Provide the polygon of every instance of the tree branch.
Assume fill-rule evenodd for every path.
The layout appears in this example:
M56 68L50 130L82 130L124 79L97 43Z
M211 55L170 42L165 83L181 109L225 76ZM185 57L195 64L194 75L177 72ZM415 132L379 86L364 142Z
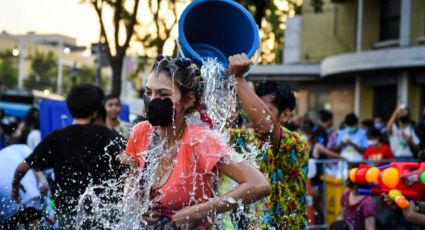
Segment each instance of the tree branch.
M107 48L107 52L108 58L112 61L113 56L112 55L110 48L108 39L105 28L102 16L102 5L103 5L101 0L95 0L91 1L92 4L93 5L98 16L99 21L101 29L101 36L104 37ZM100 6L99 4L100 2Z
M137 21L137 14L138 10L139 0L135 0L134 6L133 8L133 12L131 16L129 24L127 26L127 36L124 44L120 47L119 52L120 57L121 55L123 56L125 55L125 51L129 46L130 41L133 34L135 25Z
M166 34L166 39L168 38L172 30L176 24L178 20L176 9L175 0L173 1L169 1L169 4L171 4L171 7L170 7L173 13L174 19L174 20L172 24L169 28L165 30Z
M120 47L119 42L119 40L120 22L122 14L122 6L123 8L122 0L116 0L115 5L114 18L113 16L114 24L114 37L115 47L117 51Z
M157 8L156 12L153 8L152 1L149 2L149 6L150 10L153 15L153 21L154 21L157 32L157 39L159 39L161 38L160 33L159 17L159 13L160 5L161 0L157 0Z

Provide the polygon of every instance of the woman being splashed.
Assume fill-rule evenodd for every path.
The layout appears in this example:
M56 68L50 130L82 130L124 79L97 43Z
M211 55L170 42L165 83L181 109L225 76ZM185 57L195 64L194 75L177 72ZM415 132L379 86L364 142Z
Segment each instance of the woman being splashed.
M263 175L249 163L236 157L233 150L226 144L226 140L216 131L211 129L207 121L205 114L194 116L194 110L199 106L203 93L203 85L199 70L189 59L178 58L174 59L160 55L157 59L146 84L145 97L148 110L147 115L148 121L141 122L135 126L128 142L126 152L132 162L142 171L139 179L140 199L144 205L148 199L149 207L143 216L143 223L155 229L209 229L216 214L237 208L241 205L257 200L271 193L271 186ZM223 196L217 196L215 189L215 182L220 172L228 176L240 185Z

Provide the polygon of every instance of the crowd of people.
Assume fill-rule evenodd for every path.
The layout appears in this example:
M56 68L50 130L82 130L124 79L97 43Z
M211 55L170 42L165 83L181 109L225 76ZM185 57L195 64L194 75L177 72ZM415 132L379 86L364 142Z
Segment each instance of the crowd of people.
M425 110L419 122L415 123L412 119L408 108L400 104L394 111L387 123L383 122L381 118L367 119L360 123L358 117L353 113L347 114L343 122L338 128L334 128L333 121L333 114L326 110L320 110L317 115L318 120L316 124L306 117L296 118L287 126L303 134L308 141L311 149L310 159L317 159L319 163L314 166L316 174L311 176L313 191L316 223L323 223L324 211L322 205L324 189L323 176L327 166L334 163L326 163L328 159L341 159L349 163L349 167L357 167L359 161L374 166L383 166L395 161L404 162L417 161L421 162L425 160L424 155L425 131L424 127L425 121ZM418 205L412 204L409 209L399 210L392 210L383 200L388 198L365 196L357 192L359 185L353 183L347 179L347 185L348 189L341 198L341 204L343 208L340 218L352 229L394 229L394 225L398 229L421 229L416 225L425 226L419 221L411 219L411 212L420 215L414 208ZM334 167L339 171L335 174L341 174L344 168Z
M46 197L50 197L54 202L55 215L52 221L61 229L74 229L76 225L86 229L104 228L106 223L99 223L94 219L87 219L79 223L77 206L82 203L86 214L92 211L92 200L79 200L88 188L112 180L122 180L127 182L115 191L136 189L138 200L145 210L139 221L141 225L153 229L248 229L252 228L271 229L304 229L308 227L306 188L309 159L344 159L350 162L365 160L382 162L395 160L406 161L424 158L425 140L425 112L421 122L415 126L411 120L408 109L402 105L396 109L386 125L378 118L363 121L359 126L358 117L352 113L346 116L342 125L337 129L333 129L333 114L325 110L319 111L317 125L309 119L292 118L297 103L293 91L286 85L271 81L261 82L254 89L243 76L252 63L244 53L229 57L229 74L234 75L237 85L236 111L231 111L224 130L219 130L214 126L203 105L204 85L199 68L190 59L158 56L147 79L144 97L147 109L145 120L132 126L118 119L122 103L117 95L105 96L101 88L88 84L75 85L67 95L66 102L73 119L72 126L53 131L42 139L39 129L39 110L33 108L12 134L2 140L5 146L0 152L0 226L13 229L22 224L30 228L43 228L46 208ZM340 198L345 211L341 215L343 223L355 229L374 229L379 223L377 200L357 194L355 184L349 184L350 189ZM399 217L394 219L402 227L405 220L423 226L418 211L410 209L391 211L384 219L391 215ZM320 166L311 180L318 198L323 190L321 176L324 172ZM233 211L230 223L214 224L217 217ZM385 211L392 205L390 201L380 203ZM255 154L251 159L242 156L248 151ZM107 199L101 201L120 203L120 199ZM235 210L244 210L235 216ZM252 212L255 216L243 215ZM253 152L252 146L259 150Z
M309 119L304 117L299 118L288 124L288 127L305 135L311 146L313 157L322 159L326 157L342 158L352 162L365 160L376 161L389 161L393 160L400 161L408 161L424 159L425 133L425 109L420 121L417 124L411 119L409 110L403 105L397 107L386 124L384 124L381 118L377 117L373 119L365 119L360 123L358 117L353 113L347 114L343 122L338 128L334 128L333 123L333 114L329 111L321 109L318 113L318 122L316 124Z

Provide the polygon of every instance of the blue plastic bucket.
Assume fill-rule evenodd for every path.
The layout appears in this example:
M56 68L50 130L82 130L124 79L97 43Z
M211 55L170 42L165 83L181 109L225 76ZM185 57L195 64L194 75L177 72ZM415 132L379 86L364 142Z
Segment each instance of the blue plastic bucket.
M203 60L209 57L214 57L226 67L228 66L228 57L238 53L245 53L251 58L255 53L259 44L259 35L258 28L252 16L249 11L239 4L230 0L196 0L186 7L179 20L179 42L181 51L184 56L192 59L200 66Z

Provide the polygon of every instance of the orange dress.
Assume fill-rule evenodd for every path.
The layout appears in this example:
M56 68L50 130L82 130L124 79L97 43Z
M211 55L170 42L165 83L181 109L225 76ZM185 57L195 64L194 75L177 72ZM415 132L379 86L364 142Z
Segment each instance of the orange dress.
M224 139L223 140L207 127L202 125L188 125L182 135L182 139L176 157L177 160L171 172L167 181L158 189L152 192L154 195L153 199L157 202L159 202L161 207L170 210L177 211L185 207L205 202L212 197L215 188L217 172L214 170L218 161L226 154L233 152ZM140 123L135 126L127 144L126 153L130 156L143 168L145 164L145 160L150 141L150 133L154 132L155 128L146 121Z

